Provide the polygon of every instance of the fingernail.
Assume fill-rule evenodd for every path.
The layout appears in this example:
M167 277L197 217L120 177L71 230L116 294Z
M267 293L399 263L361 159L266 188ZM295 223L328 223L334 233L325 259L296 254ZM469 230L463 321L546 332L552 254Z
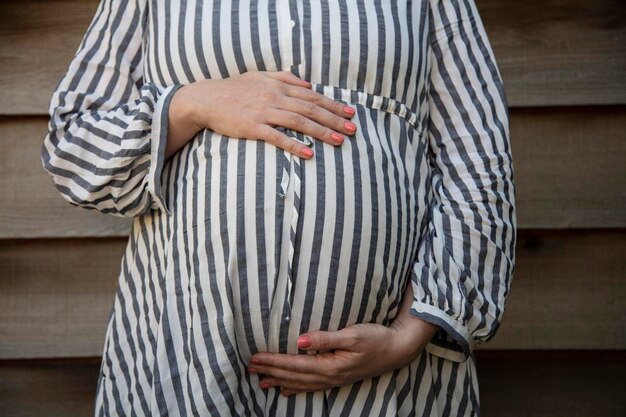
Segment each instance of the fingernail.
M250 362L254 364L259 364L262 362L257 358L251 358Z
M257 371L255 368L251 367L249 367L248 370L250 373L256 373Z
M309 158L313 156L313 151L309 148L304 148L302 151L302 152L305 156Z
M343 135L340 134L336 132L333 132L331 135L332 138L339 143L343 143L344 138Z
M300 336L297 341L297 346L302 349L305 349L310 347L311 345L311 340L309 336L307 335L303 335L305 336Z
M285 396L290 396L292 393L290 391L284 390L283 389L282 394Z
M265 389L269 389L270 385L267 383L263 383L260 385L262 389L267 390Z
M355 109L352 108L348 106L344 106L343 110L344 110L345 113L351 116L353 116L355 113Z
M345 123L345 128L348 130L353 132L356 131L357 127L354 123L348 121L346 122Z

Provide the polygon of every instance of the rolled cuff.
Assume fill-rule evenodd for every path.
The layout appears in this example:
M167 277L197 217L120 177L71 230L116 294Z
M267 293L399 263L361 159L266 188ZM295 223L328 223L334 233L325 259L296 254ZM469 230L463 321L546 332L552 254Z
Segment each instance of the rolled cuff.
M434 355L456 362L464 362L469 359L477 343L471 335L471 330L437 307L414 299L410 309L410 314L415 317L440 327L440 329L426 346L425 350Z
M163 88L159 98L155 104L150 137L151 149L151 162L149 167L148 176L147 188L152 198L150 209L158 209L164 212L169 216L171 213L168 207L165 199L161 176L165 160L165 150L167 142L168 132L168 118L170 102L174 94L182 85L178 84Z

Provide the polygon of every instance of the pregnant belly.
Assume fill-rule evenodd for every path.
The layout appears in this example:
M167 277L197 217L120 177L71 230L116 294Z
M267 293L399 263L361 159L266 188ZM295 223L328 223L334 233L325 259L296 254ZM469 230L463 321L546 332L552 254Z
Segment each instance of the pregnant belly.
M265 350L296 353L295 338L304 331L318 329L339 329L358 322L387 323L395 314L411 267L424 215L423 141L415 128L401 116L357 103L351 103L358 111L352 120L358 125L357 133L337 148L293 131L285 131L293 137L311 143L316 156L310 160L302 160L262 141L239 140L205 130L166 163L164 178L169 178L170 186L166 187L174 226L172 255L184 276L176 296L189 298L178 303L188 303L189 326L199 328L231 327L238 346L244 355Z

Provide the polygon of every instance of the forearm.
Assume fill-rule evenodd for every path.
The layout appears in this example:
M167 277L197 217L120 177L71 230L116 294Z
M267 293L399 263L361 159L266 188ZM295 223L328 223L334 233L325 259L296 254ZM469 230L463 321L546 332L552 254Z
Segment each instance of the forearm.
M201 129L195 120L195 116L192 95L192 85L184 85L172 97L168 113L168 129L167 142L164 157L166 160L183 146L197 134Z
M402 355L415 359L423 350L426 345L439 330L439 326L425 321L411 315L410 310L413 300L413 291L410 281L404 292L403 298L396 316L391 323L389 327L395 330L398 336L403 341L397 346L404 352L398 352Z

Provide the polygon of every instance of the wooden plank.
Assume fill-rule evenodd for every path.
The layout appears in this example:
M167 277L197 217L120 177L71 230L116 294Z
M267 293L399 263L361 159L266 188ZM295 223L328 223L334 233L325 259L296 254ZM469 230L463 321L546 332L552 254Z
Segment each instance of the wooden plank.
M0 193L3 197L0 203L0 238L64 237L81 236L128 236L132 219L122 218L72 206L64 200L55 187L49 174L43 170L41 159L41 146L47 131L47 119L43 118L23 118L0 119Z
M100 364L100 357L64 359L13 361L0 361L0 415L8 417L38 417L43 416L66 417L92 417L94 413L94 405L96 386Z
M103 346L107 320L111 310L121 259L124 252L126 239L105 239L11 240L0 241L0 312L0 358L15 358L85 356L101 355Z
M485 417L505 416L510 417L621 417L626 414L626 401L623 393L626 389L626 355L623 351L615 352L598 351L570 352L515 351L509 352L481 351L476 353L477 369L480 391L481 415ZM44 415L59 417L70 417L92 416L101 357L84 358L10 361L0 361L0 415L16 417L38 417Z
M621 0L531 0L523 2L512 0L477 0L479 9L492 44L504 79L510 105L518 107L555 105L626 104L626 4ZM0 2L0 87L5 94L0 104L0 114L46 114L52 91L66 70L96 10L97 0L14 0Z
M0 114L14 115L27 114L47 114L52 93L62 76L66 71L96 11L98 0L16 0L0 2L0 85L3 92L3 98L0 102Z
M624 279L626 244L626 230L574 230L570 231L520 231L515 275L503 322L495 338L480 348L485 349L626 349L626 283ZM0 359L43 357L94 356L101 354L105 332L125 243L125 239L61 239L57 240L32 240L0 241L0 312Z
M514 107L565 105L626 104L626 3L622 0L477 0L477 4L495 54L505 85L509 104Z
M511 130L515 180L517 189L518 224L520 228L605 228L626 226L626 111L626 107L588 107L584 108L516 109L512 111ZM128 236L130 220L72 206L63 199L54 187L50 177L41 167L40 151L42 142L47 130L47 119L43 117L0 118L0 195L5 196L0 203L0 238L28 238L114 236Z
M489 349L626 349L626 284L624 273L626 269L626 230L563 230L559 231L525 230L519 233L516 254L516 268L503 320L496 336L483 347Z
M563 228L624 227L626 223L626 107L580 107L582 108L516 109L511 110L511 131L514 172L517 194L518 225L523 228Z
M481 416L531 417L617 417L626 415L626 352L588 351L565 352L561 351L515 351L511 352L491 351L481 351L476 354L478 379L480 388Z

